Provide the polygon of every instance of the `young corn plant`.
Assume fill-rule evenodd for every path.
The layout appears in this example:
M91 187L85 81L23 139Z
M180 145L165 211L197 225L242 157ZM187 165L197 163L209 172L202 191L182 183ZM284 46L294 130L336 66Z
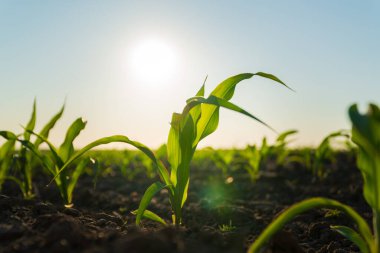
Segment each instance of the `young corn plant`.
M85 128L86 124L81 118L77 118L68 129L63 143L57 149L47 138L46 131L43 130L40 134L33 132L30 128L26 128L27 133L35 135L37 137L37 141L33 143L28 139L23 139L9 131L1 131L0 135L9 141L17 141L21 143L23 147L31 151L32 154L42 162L42 166L54 177L50 182L55 182L63 200L65 207L69 208L73 206L73 192L80 176L91 160L89 157L83 157L83 155L92 149L98 146L114 142L120 142L129 144L140 150L152 160L156 164L158 163L152 151L140 143L131 140L125 136L121 135L117 135L101 138L90 143L81 149L77 151L74 150L73 142L84 128ZM49 149L48 152L41 152L37 147L42 143L46 143ZM74 167L73 170L69 170L70 167Z
M268 153L269 148L266 141L266 138L263 138L262 144L260 148L255 145L248 145L245 149L241 151L240 155L242 156L240 160L240 164L242 164L243 168L247 171L252 182L256 182L260 175L260 170L262 167L263 162L265 158Z
M289 137L298 133L298 131L296 130L289 130L279 134L275 142L275 144L270 147L270 149L269 153L275 155L276 157L276 165L282 165L284 164L287 157L289 156L290 150L287 146L291 141L290 139L289 141Z
M231 172L233 165L232 163L234 158L235 152L235 150L217 150L210 147L206 149L210 153L210 157L216 167L222 171L223 177L227 178Z
M24 133L16 136L14 133L7 131L0 131L0 135L7 139L3 152L6 157L1 166L0 179L0 190L3 180L9 179L15 182L19 187L25 199L29 199L34 197L32 180L34 163L36 162L30 151L28 151L26 147L22 145L16 153L15 147L16 139L21 137L23 142L30 142L31 136L30 132L34 130L36 122L36 101L34 101L32 113L31 117L24 130ZM51 130L63 114L64 105L59 112L51 118L51 119L42 129L39 134L41 137L47 138ZM18 176L9 175L9 170L11 166L17 169ZM36 149L38 149L42 142L40 139L36 139L33 144ZM12 159L12 162L8 161Z
M266 137L265 136L262 140L261 146L259 147L255 145L247 145L245 149L241 150L237 155L235 162L237 164L245 170L247 171L250 178L252 182L256 182L260 175L260 171L263 167L263 163L270 153L272 147L268 145Z
M331 161L334 162L334 151L331 145L331 141L334 139L343 137L347 139L350 137L346 130L341 130L334 132L325 137L317 148L315 152L314 163L313 161L312 167L312 171L313 175L319 178L322 178L326 176L326 171L324 165L327 161Z
M187 198L190 174L190 163L193 157L195 151L200 141L212 133L217 129L219 121L219 109L222 107L241 113L258 121L263 124L263 122L251 114L229 101L233 97L236 85L243 80L248 79L254 76L259 76L270 79L287 87L281 80L274 76L266 73L259 72L254 74L249 73L237 75L229 78L218 85L211 93L208 97L204 97L204 84L198 92L195 97L188 99L186 105L181 113L173 113L171 123L167 144L167 151L168 161L170 165L167 170L162 163L157 163L161 180L148 187L142 198L138 209L134 212L136 215L136 223L138 226L143 218L151 219L165 224L164 220L156 214L147 209L148 206L155 194L165 188L168 190L172 212L172 223L178 226L182 223L182 208Z
M1 192L4 181L9 178L9 170L12 164L13 160L13 155L15 151L15 140L7 140L0 148L0 192Z
M129 144L142 151L155 163L158 163L153 153L143 145L137 142L135 142L126 137L121 135L117 135L101 138L92 142L76 152L74 149L73 143L76 138L85 127L87 123L81 119L83 118L79 118L74 121L67 131L65 139L59 148L57 148L47 139L37 134L33 133L44 142L48 145L50 152L47 156L37 150L31 142L23 142L23 144L42 160L44 166L50 171L63 199L65 206L69 208L73 206L73 192L80 176L87 165L91 163L91 158L87 157L83 157L84 154L97 146L115 142L120 142ZM74 165L74 168L71 172L68 168ZM75 164L73 163L79 161Z
M372 230L363 217L362 217L352 208L335 200L324 198L313 198L297 203L289 208L281 214L267 227L250 247L247 253L256 253L260 252L273 235L279 231L284 225L292 220L296 216L311 209L318 208L329 208L338 210L344 213L351 218L355 226L352 228L345 226L331 226L331 228L344 236L354 243L359 248L362 253L380 253L380 108L373 104L370 104L367 114L361 114L358 110L356 105L352 105L349 110L349 115L352 122L352 140L358 147L358 154L357 165L362 174L364 183L363 188L363 194L366 201L372 209L373 215Z

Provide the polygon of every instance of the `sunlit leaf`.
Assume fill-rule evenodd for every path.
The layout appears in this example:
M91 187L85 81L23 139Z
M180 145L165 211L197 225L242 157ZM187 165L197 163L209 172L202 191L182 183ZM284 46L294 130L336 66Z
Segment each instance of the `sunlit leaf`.
M62 115L64 110L64 106L62 106L61 110L55 115L52 118L43 128L40 132L39 135L45 138L49 138L48 137L51 130L55 125L57 121L61 118ZM34 145L38 148L41 143L43 142L41 138L37 138L35 142L34 141Z
M167 186L165 185L160 182L156 182L154 183L148 187L143 196L140 202L139 207L137 213L136 220L136 224L139 225L143 216L144 212L145 212L147 207L151 201L151 200L154 196L156 194L164 188Z
M73 142L75 139L85 127L86 123L82 118L78 118L78 119L74 121L67 131L65 139L59 149L59 154L61 158L65 163L73 153L74 151Z
M366 221L352 208L337 201L325 198L312 198L300 202L293 205L287 209L271 222L259 236L249 248L248 253L257 253L270 239L274 235L281 230L284 226L286 224L292 220L298 215L315 208L326 208L337 209L341 211L347 215L356 225L358 229L359 235L366 241L367 245L371 245L372 243L371 239L372 237L371 231Z
M59 172L59 173L65 169L71 164L79 158L88 151L95 147L106 144L111 143L117 142L126 143L131 145L143 152L146 156L150 158L155 165L157 165L158 171L161 178L168 184L170 184L169 174L165 168L159 160L157 160L153 152L149 148L142 144L138 142L130 140L128 137L121 135L113 135L115 136L104 137L92 142L76 152L70 157L62 167Z
M167 225L167 223L159 216L153 212L149 210L146 209L143 214L142 217L142 218L147 219L149 219L156 222L160 223L164 225ZM132 212L132 214L137 215L138 210L136 210Z
M349 115L353 125L352 128L352 139L354 143L358 145L359 149L357 164L364 178L364 186L363 188L364 196L369 205L380 215L380 110L375 104L370 104L367 114L361 114L358 110L356 105L351 106L349 110Z
M357 232L350 228L345 226L331 226L331 228L344 236L356 245L357 245L360 250L361 253L368 253L370 252L368 246L365 241Z
M33 109L31 117L25 129L31 131L33 131L35 126L36 120L36 100L35 98L33 105ZM26 131L24 133L24 139L29 141L30 139L30 132Z

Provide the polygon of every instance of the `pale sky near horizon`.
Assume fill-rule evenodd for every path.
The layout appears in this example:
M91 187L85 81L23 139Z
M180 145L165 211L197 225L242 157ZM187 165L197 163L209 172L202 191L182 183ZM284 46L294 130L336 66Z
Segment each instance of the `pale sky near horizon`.
M0 129L21 132L30 117L33 99L37 98L37 131L55 114L66 100L66 109L62 119L53 130L50 137L53 143L61 144L67 127L78 117L82 117L89 122L76 143L80 146L101 137L120 133L154 148L166 141L172 112L180 112L185 104L186 99L195 95L207 74L206 93L226 78L239 73L264 71L275 75L297 91L292 92L272 82L256 77L242 82L237 88L232 101L263 120L279 132L291 129L300 130L293 145L316 145L330 132L350 127L346 109L353 103L358 103L364 111L368 102L380 103L380 1L376 0L309 0L199 1L52 1L0 0ZM219 128L215 133L204 140L202 146L227 147L239 147L258 142L265 136L273 140L275 133L242 115L222 110ZM163 62L145 62L145 58L155 54L171 55ZM159 41L149 50L141 45ZM143 55L134 61L135 55L141 51Z

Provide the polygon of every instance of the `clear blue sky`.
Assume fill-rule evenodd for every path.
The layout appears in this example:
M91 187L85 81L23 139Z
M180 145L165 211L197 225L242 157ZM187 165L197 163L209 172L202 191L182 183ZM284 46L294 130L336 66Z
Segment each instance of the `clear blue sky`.
M20 124L25 124L29 118L34 97L38 98L37 130L58 110L66 98L66 110L63 118L51 134L52 142L61 143L66 127L80 115L88 121L87 127L76 144L81 145L100 137L115 134L123 134L154 147L166 141L171 113L181 111L186 99L194 95L208 74L207 91L229 76L240 73L262 71L274 74L295 89L295 94L271 82L258 78L245 81L238 87L232 101L264 120L279 132L290 129L299 129L296 145L315 145L331 131L350 127L347 115L347 107L356 101L364 109L369 101L380 103L380 3L375 0L308 0L204 1L27 1L1 0L0 5L0 129L22 132ZM166 43L176 54L176 69L164 83L146 84L134 78L128 64L131 51L148 38L158 38ZM276 136L268 129L245 117L223 110L221 114L220 127L215 134L206 139L203 144L218 147L242 146L258 142L264 135L272 139Z

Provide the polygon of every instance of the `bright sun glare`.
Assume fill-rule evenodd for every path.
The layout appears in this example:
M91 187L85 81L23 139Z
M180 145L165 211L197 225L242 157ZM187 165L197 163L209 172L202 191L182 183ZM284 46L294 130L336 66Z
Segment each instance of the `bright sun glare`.
M135 76L138 81L150 84L161 84L168 81L172 78L176 71L177 59L175 51L172 47L168 44L161 40L155 39L150 39L142 42L132 49L130 57L130 66Z

